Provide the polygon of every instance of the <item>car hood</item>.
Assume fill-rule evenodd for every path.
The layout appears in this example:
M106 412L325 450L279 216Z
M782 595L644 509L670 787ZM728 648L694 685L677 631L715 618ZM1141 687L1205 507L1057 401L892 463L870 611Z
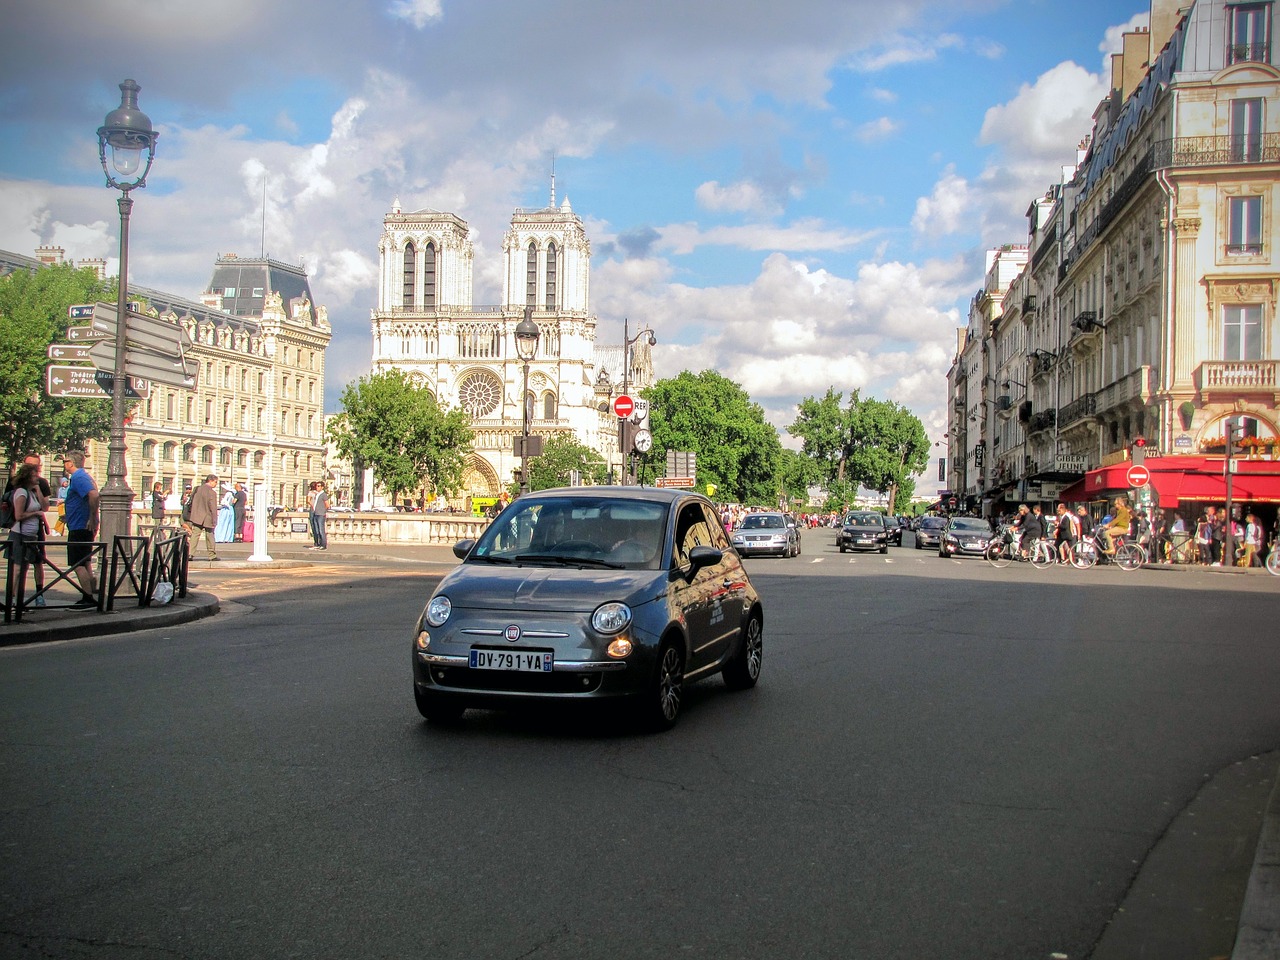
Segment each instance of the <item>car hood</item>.
M558 566L500 566L469 562L455 568L442 581L435 593L447 595L454 607L469 607L502 610L589 612L604 602L619 601L635 606L664 594L669 581L667 571L583 569Z

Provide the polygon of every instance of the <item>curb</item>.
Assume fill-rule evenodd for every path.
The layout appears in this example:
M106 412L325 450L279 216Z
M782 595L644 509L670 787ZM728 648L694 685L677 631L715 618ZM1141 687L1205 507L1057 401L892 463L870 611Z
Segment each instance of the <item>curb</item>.
M211 594L191 590L186 598L176 599L164 606L142 608L134 606L118 605L112 612L100 614L96 611L73 614L50 623L32 623L28 620L0 632L0 648L125 633L186 623L216 615L220 609L220 600Z
M1274 960L1280 956L1280 775L1270 795L1258 842L1257 850L1249 881L1231 960Z

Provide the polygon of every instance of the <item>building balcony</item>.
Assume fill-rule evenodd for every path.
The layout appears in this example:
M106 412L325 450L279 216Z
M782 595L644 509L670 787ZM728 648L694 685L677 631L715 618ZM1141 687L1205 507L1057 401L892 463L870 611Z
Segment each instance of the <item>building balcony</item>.
M1199 390L1204 397L1230 395L1245 393L1280 393L1280 360L1245 360L1204 362L1199 367L1197 379Z
M1141 406L1147 404L1155 390L1156 368L1149 366L1143 366L1133 371L1094 394L1097 399L1097 410L1102 412L1122 406L1137 400Z
M1087 310L1080 313L1070 322L1072 341L1099 334L1104 328L1100 312Z
M1030 375L1033 379L1047 376L1051 371L1056 358L1054 354L1043 350L1035 350L1028 356L1031 363Z
M1229 57L1229 64L1234 64L1246 62L1253 62L1266 63L1270 62L1270 43L1263 42L1260 43L1231 44L1228 49Z
M1080 421L1088 419L1092 420L1097 408L1097 394L1090 393L1083 396L1061 408L1061 415L1059 419L1059 427L1065 429Z
M1057 413L1056 409L1047 409L1033 415L1030 420L1028 426L1029 433L1041 432L1053 428L1057 422Z
M1155 162L1156 167L1194 167L1248 163L1280 163L1280 133L1268 133L1237 136L1213 136L1177 138L1160 142L1154 146Z

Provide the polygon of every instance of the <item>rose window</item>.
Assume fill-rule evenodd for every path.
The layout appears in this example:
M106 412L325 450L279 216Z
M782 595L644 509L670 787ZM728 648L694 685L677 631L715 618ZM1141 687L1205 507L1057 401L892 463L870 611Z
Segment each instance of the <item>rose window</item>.
M485 417L497 409L501 400L501 383L491 372L478 372L468 375L459 385L459 395L462 408L473 418Z

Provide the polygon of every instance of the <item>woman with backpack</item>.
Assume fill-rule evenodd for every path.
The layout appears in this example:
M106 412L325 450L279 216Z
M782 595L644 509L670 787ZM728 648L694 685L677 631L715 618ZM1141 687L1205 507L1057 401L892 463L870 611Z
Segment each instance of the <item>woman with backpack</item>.
M8 543L9 559L14 560L23 559L35 569L36 596L31 605L43 608L46 604L41 592L44 588L43 554L40 546L45 522L44 513L48 508L48 496L42 492L39 474L39 463L24 462L14 479L9 494L13 520ZM25 569L21 568L22 583L13 585L19 596L25 588Z

